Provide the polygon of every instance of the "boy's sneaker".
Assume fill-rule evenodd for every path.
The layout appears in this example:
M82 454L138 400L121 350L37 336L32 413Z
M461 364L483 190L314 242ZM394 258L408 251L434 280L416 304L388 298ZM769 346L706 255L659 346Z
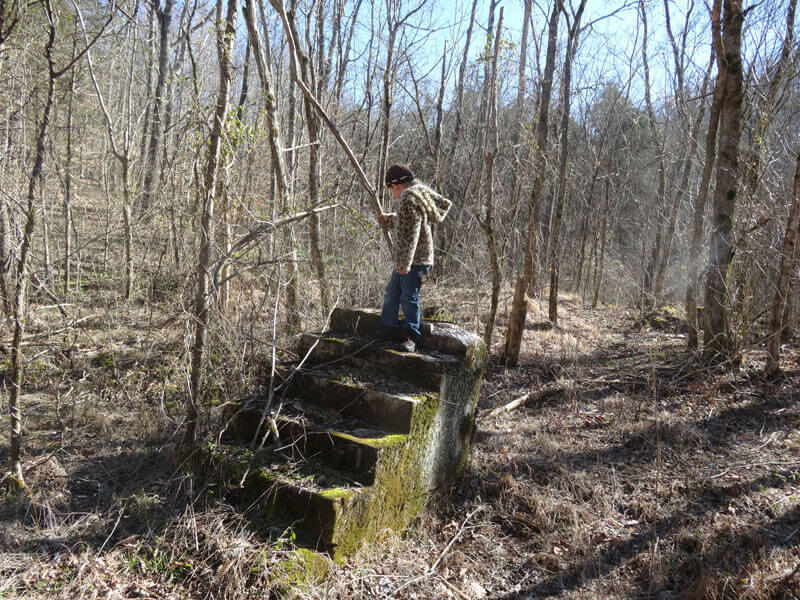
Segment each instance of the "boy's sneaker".
M416 351L416 344L411 338L407 338L400 344L399 349L404 352L412 353Z
M371 338L374 343L379 345L393 343L397 341L398 336L397 332L389 328L384 327L375 332L377 333Z

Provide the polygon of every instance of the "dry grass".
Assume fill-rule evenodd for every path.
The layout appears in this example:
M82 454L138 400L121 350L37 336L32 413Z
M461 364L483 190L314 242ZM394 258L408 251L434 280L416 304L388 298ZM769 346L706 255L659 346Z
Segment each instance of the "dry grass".
M470 475L432 500L430 510L402 535L390 533L343 564L333 566L325 582L296 592L300 598L748 598L800 598L800 575L792 572L800 561L800 408L796 399L800 378L796 350L787 349L787 377L774 383L759 377L763 358L758 350L746 352L744 369L733 373L704 369L683 349L681 337L634 329L634 315L615 309L585 310L577 298L566 297L558 329L539 328L547 309L533 300L520 368L512 370L490 364L480 404ZM30 338L29 355L34 357L26 377L27 459L34 498L5 495L0 501L0 598L283 598L276 584L285 573L291 538L254 522L226 504L221 490L185 478L174 466L174 449L182 412L181 391L185 383L185 332L171 305L113 305L100 289L93 293L95 318L84 320L62 340ZM263 362L234 346L235 333L247 326L246 312L227 314L212 340L208 376L229 382L215 397L218 405L254 389L263 378ZM474 293L430 286L425 300L450 306L462 322L476 317ZM491 412L520 394L560 381L560 392L510 411ZM40 312L41 329L57 317ZM497 344L505 324L501 305ZM268 338L268 321L256 335ZM448 304L447 298L465 298L461 305ZM209 426L219 411L209 410Z

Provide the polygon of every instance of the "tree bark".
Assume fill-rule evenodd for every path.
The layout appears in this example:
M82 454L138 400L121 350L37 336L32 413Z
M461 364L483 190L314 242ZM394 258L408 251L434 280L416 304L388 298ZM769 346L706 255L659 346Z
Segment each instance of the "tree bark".
M497 67L503 23L504 9L501 7L494 43L490 76L486 83L488 101L486 122L488 131L485 152L487 190L486 211L482 224L487 240L492 276L492 281L490 309L485 326L484 339L487 348L491 348L492 334L496 317L501 285L501 276L494 223L494 205L495 199L494 178L495 162L498 151L497 94Z
M561 136L559 169L554 218L551 237L549 264L550 268L550 282L548 312L549 318L555 325L558 321L558 302L560 261L559 256L561 227L566 193L567 169L570 111L572 62L577 51L579 40L581 18L586 4L586 0L581 0L572 25L569 30L562 79L561 118Z
M512 306L503 353L503 361L510 366L517 366L527 313L526 291L533 285L534 277L537 235L535 219L546 175L545 171L547 150L549 107L551 96L557 42L558 22L562 5L562 0L555 0L550 17L544 76L542 82L538 115L537 144L534 153L533 181L529 200L523 269L516 279Z
M713 225L709 253L709 266L706 279L704 317L706 321L704 332L704 353L707 359L714 361L733 359L737 353L730 328L727 304L728 298L727 277L733 249L733 222L738 185L738 149L741 132L741 108L743 96L743 74L741 52L741 43L744 18L740 0L715 0L714 7L716 13L719 4L723 3L722 28L722 52L718 52L719 75L722 79L722 98L720 110L719 147L713 205Z
M200 246L196 273L197 283L194 313L194 338L191 351L190 382L186 405L186 428L183 441L186 448L195 444L199 416L201 377L209 323L209 316L211 305L210 274L217 172L220 157L223 133L230 104L229 95L231 86L233 45L235 40L238 0L227 0L227 11L224 23L217 23L217 49L219 65L219 87L213 125L209 141L208 152L203 187L203 203L200 227ZM225 0L219 0L221 6Z
M765 374L770 377L778 376L781 371L779 364L782 330L787 326L783 318L792 274L794 269L797 240L800 230L800 153L798 153L794 179L793 191L786 231L784 238L780 266L777 280L775 297L773 302L771 316L768 328L767 351L767 360L765 368Z
M163 128L162 123L162 110L164 91L168 72L169 32L173 8L175 0L163 0L163 7L158 7L159 0L152 0L159 24L159 47L158 74L154 91L151 126L142 196L141 202L138 207L144 212L150 208L154 202L154 188L159 179L161 158L160 146L162 141Z

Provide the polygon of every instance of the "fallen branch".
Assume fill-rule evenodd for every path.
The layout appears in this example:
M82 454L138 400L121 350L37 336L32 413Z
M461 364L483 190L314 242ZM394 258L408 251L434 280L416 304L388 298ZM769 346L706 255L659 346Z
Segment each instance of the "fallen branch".
M714 479L722 477L732 471L736 469L748 468L766 466L800 466L800 461L778 462L771 461L769 462L744 463L733 465L727 469L715 475L710 476L709 479Z
M785 576L781 577L777 579L777 585L782 586L788 584L791 579L800 571L800 562L799 562L792 571Z
M596 384L613 385L621 385L639 383L643 381L639 379L608 379L602 377L590 380L573 380L558 382L552 382L536 392L530 391L518 397L506 404L496 408L489 412L487 416L495 416L503 412L509 412L516 409L530 401L538 401L550 396L565 392L570 387L579 386L588 388L588 387Z
M69 315L63 306L66 306L53 292L48 289L44 282L39 279L34 273L30 273L30 281L36 286L33 294L40 290L53 302L55 303L54 307L58 308L64 318L69 318Z
M474 515L483 510L484 506L480 506L467 515L460 525L458 529L434 563L423 574L408 581L396 589L394 592L395 596L401 591L408 587L431 577L447 553L465 530L465 526Z
M489 412L489 416L495 416L503 412L509 412L518 408L531 400L540 400L546 397L560 393L563 393L569 384L560 383L551 383L536 392L531 391L516 398L510 402L502 406L496 408Z

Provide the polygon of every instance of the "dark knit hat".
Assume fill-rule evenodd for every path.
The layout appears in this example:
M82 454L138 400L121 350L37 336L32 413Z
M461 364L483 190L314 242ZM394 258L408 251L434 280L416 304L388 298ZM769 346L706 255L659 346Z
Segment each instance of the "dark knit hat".
M399 163L391 165L385 174L385 183L388 188L393 184L409 183L415 179L414 175L409 166Z

